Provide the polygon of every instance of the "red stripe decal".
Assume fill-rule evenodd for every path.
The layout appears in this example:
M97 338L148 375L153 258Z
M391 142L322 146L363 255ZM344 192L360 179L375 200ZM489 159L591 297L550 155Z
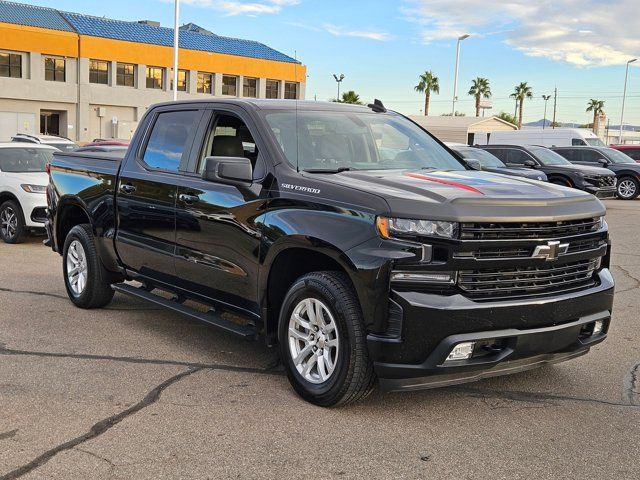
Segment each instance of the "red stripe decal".
M413 173L405 173L404 175L414 178L438 183L462 189L483 195L485 194L477 189L471 186L451 181L441 179L421 174Z

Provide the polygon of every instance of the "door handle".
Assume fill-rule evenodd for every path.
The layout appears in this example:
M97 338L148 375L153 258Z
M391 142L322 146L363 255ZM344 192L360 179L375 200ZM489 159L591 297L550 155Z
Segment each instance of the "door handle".
M192 204L197 202L201 199L196 195L186 194L180 194L178 198L179 198L179 200L187 204Z
M122 192L128 194L134 193L136 191L136 187L134 185L130 184L124 184L120 186L121 193Z

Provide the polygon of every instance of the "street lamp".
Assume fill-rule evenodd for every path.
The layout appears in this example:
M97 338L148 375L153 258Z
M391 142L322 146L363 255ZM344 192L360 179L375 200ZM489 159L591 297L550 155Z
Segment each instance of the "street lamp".
M176 101L177 99L178 83L178 62L179 40L179 0L175 0L174 7L174 36L173 59L173 100Z
M456 115L455 114L455 106L457 99L457 89L458 77L459 65L460 45L463 40L469 38L470 34L465 34L457 38L459 39L457 41L456 58L455 67L454 84L454 88L452 106L452 116Z
M340 85L343 80L344 80L345 76L345 75L341 73L340 75L334 74L333 75L334 78L337 83L337 97L336 99L339 103L340 99Z
M626 96L628 75L629 69L629 65L637 60L636 58L629 60L626 64L626 69L623 95L622 104L620 127L619 143L622 143L623 128L624 112Z
M544 106L544 113L543 126L543 130L544 130L546 126L546 122L547 104L548 101L551 97L551 95L542 95L542 97L545 103Z

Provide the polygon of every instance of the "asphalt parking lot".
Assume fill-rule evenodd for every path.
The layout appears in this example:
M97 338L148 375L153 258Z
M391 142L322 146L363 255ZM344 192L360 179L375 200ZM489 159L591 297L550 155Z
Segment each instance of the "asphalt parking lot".
M250 343L119 294L106 310L80 311L67 300L61 276L61 258L42 246L40 237L18 246L0 245L0 479L313 478L524 478L637 479L640 462L640 248L640 200L634 202L608 201L608 219L614 243L613 271L617 284L614 318L607 340L588 355L560 365L446 389L400 394L375 393L362 403L344 408L325 410L306 403L294 394L270 350L258 343Z

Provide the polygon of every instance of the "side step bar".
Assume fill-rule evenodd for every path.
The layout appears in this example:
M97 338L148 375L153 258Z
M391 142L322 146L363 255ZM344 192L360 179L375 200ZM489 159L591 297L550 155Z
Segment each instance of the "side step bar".
M183 305L174 300L170 300L150 292L142 287L136 287L122 283L117 284L113 284L112 288L117 292L145 300L168 309L185 315L200 321L206 324L220 328L228 332L236 334L248 339L254 339L257 335L256 329L252 326L239 325L223 318L217 313L212 311L205 313L196 310Z

